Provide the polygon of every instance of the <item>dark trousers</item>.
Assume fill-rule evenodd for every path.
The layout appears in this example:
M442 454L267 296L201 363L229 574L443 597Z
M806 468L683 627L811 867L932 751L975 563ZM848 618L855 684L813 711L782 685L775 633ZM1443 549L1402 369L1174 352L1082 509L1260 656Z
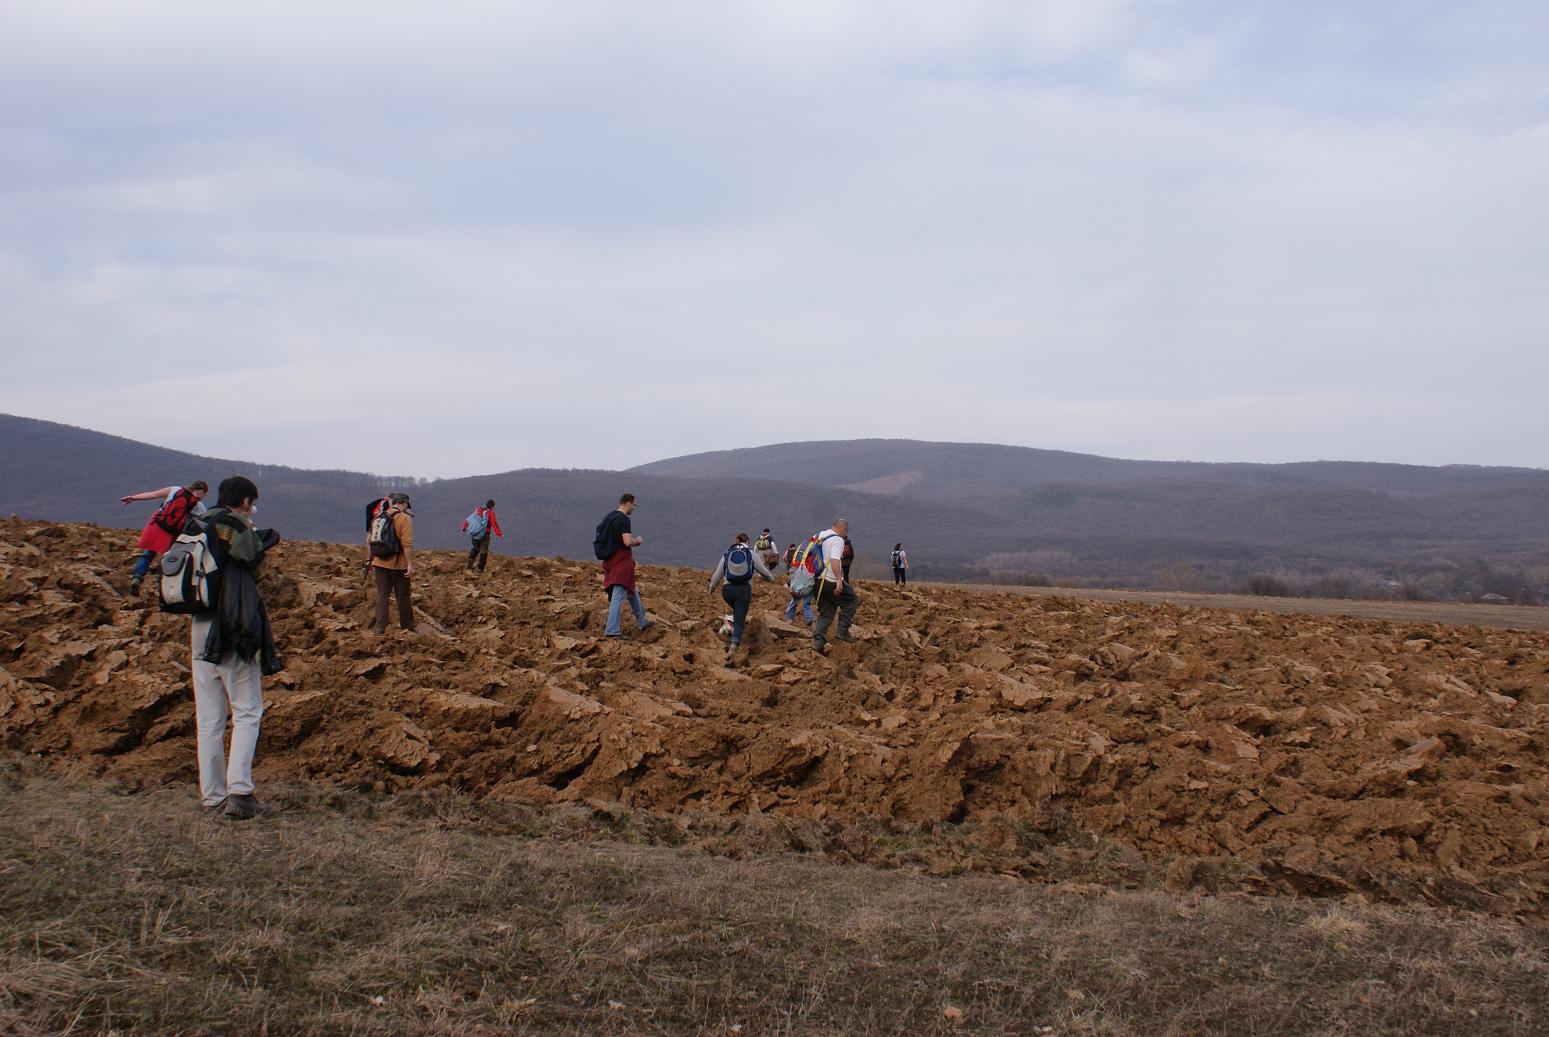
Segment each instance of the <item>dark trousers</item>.
M895 585L906 585L907 581L906 568L894 566L893 571L895 581Z
M814 646L820 649L826 645L826 633L838 612L837 636L841 638L847 637L860 603L860 598L848 581L844 583L842 590L836 592L832 584L824 581L817 596L818 616L814 630Z
M482 539L473 540L468 558L467 567L471 569L477 559L479 571L485 571L490 545L490 535L486 534Z
M723 598L732 609L733 623L730 638L731 645L736 646L742 642L746 619L752 596L751 583L732 584L728 582L723 584L721 591Z
M374 567L376 600L373 632L384 633L388 624L389 596L396 595L399 624L405 630L414 630L414 621L410 593L410 580L403 570L397 570Z

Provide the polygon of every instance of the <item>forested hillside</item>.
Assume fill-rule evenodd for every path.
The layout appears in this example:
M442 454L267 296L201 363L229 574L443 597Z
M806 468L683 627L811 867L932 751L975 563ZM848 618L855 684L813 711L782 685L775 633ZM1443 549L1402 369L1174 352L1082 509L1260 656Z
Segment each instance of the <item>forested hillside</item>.
M453 548L465 542L459 525L474 505L493 496L507 538L496 552L587 558L593 526L625 489L641 497L635 528L647 538L640 557L656 564L710 566L733 533L770 526L784 544L842 515L850 517L862 575L884 576L892 543L905 542L918 578L1328 595L1471 597L1492 593L1517 601L1538 602L1549 579L1549 472L1530 469L1410 466L1325 462L1279 465L1144 462L1004 446L881 440L789 444L670 459L623 472L588 470L520 470L450 481L280 467L252 459L211 459L49 422L0 415L0 513L137 528L149 515L149 505L121 506L123 494L202 477L213 485L233 471L251 475L261 486L265 519L293 537L351 542L361 538L364 501L391 488L412 493L420 544Z

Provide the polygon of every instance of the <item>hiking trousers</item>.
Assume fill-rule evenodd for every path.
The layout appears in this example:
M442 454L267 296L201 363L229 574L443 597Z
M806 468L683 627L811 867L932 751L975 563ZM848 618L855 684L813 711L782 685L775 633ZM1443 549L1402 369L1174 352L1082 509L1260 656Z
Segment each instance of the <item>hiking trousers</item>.
M752 589L751 582L735 584L726 581L721 588L722 598L732 609L733 621L730 642L731 646L739 646L742 640L747 616L752 597Z
M642 630L649 624L642 600L637 589L631 589L621 584L614 584L608 588L609 598L609 609L605 626L605 635L616 637L622 635L622 606L627 601L634 615L638 628Z
M217 664L200 659L214 619L194 616L191 625L192 675L196 708L197 754L201 800L206 807L218 806L229 795L249 795L253 793L252 768L263 710L259 656L244 661L232 650ZM230 752L226 750L227 717L231 720Z
M805 622L810 624L814 621L813 604L812 594L797 596L792 596L785 612L785 619L789 622L795 622L798 605L803 611Z
M373 565L376 592L376 600L374 620L372 627L374 633L383 633L387 629L389 614L389 596L396 596L399 624L403 630L415 630L411 599L410 579L403 570L387 569Z
M894 567L893 572L895 581L895 585L906 585L907 581L906 569L902 567Z
M490 534L486 534L483 538L473 540L468 559L467 567L471 569L477 559L479 572L485 570L490 548Z
M147 573L157 554L154 550L144 549L136 560L133 571L133 578L138 579L143 579Z
M814 647L821 649L827 645L827 630L838 612L837 636L841 638L847 637L860 603L860 597L847 580L840 591L835 591L832 584L824 582L817 597L818 616L814 630Z

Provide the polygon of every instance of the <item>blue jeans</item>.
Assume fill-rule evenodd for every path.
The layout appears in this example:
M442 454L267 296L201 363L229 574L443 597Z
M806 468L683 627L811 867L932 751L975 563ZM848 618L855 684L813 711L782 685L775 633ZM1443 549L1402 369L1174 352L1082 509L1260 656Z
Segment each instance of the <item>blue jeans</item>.
M629 590L622 584L615 584L609 589L610 599L608 615L604 633L609 636L619 636L621 632L621 616L622 606L627 597L639 628L643 629L648 625L644 608L638 592Z
M732 609L733 621L730 642L732 646L739 646L742 640L748 611L752 596L752 588L750 583L733 584L725 583L722 587L722 597Z
M785 620L794 622L798 602L800 602L804 611L804 620L810 624L814 619L812 595L808 594L800 597L793 596L785 612Z
M137 559L134 566L133 575L134 579L143 579L156 556L156 552L147 549L143 551Z

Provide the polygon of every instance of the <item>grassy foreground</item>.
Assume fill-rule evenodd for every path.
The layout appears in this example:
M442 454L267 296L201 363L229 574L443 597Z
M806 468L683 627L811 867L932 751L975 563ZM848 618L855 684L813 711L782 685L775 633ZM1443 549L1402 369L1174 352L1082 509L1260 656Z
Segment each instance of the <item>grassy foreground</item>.
M100 783L34 774L10 764L0 779L0 1033L703 1034L1526 1034L1549 1028L1549 927L1507 919L1345 902L1240 896L1200 897L1072 883L1048 887L982 873L940 876L838 863L725 835L714 852L648 840L626 817L587 808L539 811L439 794L388 797L305 785L266 790L278 811L272 820L236 825L203 816L190 788L155 788L129 796Z

